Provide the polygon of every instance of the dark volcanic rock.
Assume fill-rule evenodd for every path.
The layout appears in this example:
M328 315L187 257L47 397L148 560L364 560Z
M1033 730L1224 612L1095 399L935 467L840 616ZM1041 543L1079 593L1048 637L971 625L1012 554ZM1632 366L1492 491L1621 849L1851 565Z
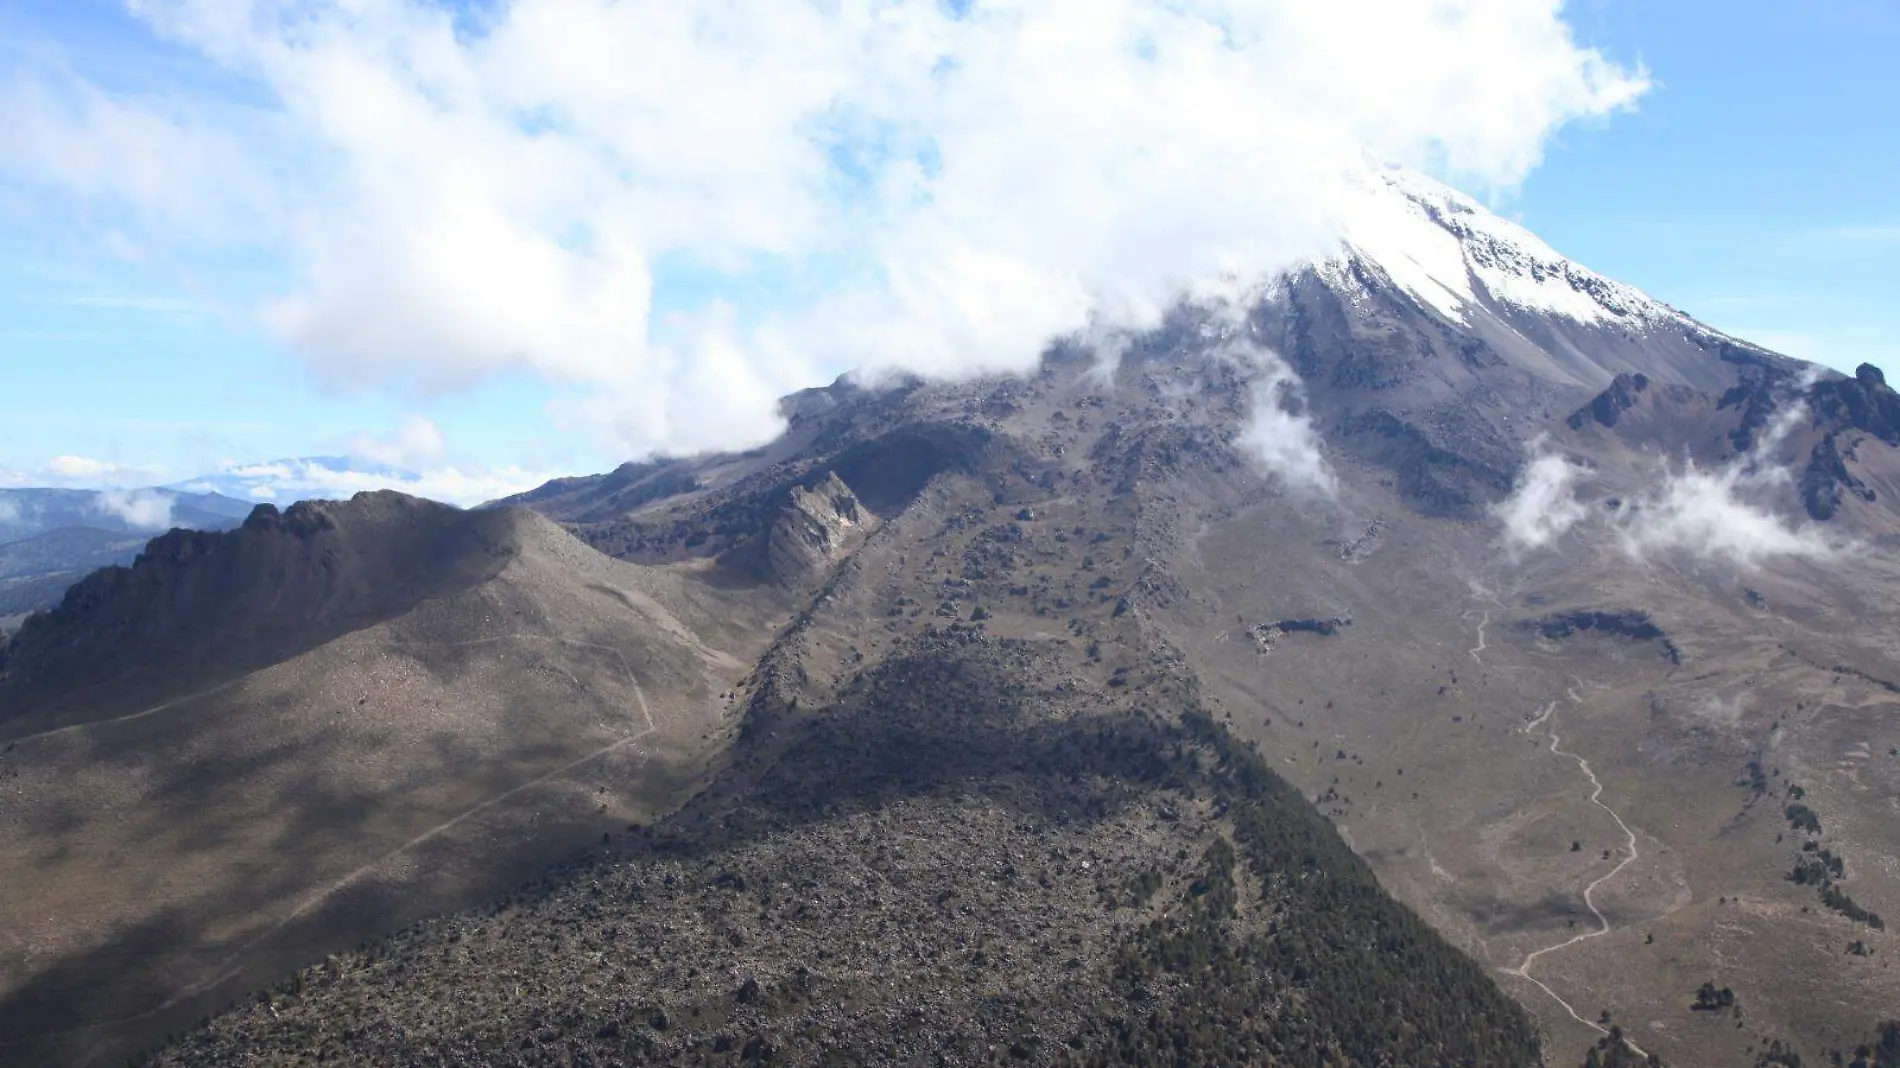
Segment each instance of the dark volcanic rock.
M1815 446L1799 480L1799 489L1804 506L1813 519L1826 521L1835 517L1846 493L1850 493L1868 502L1876 499L1875 491L1855 475L1845 464L1852 455L1852 447L1842 450L1837 433L1829 433Z
M1288 634L1299 633L1311 634L1323 637L1333 637L1338 635L1342 628L1351 626L1351 618L1334 617L1330 618L1301 618L1285 619L1270 623L1257 624L1247 629L1259 652L1270 652L1282 637Z
M1663 629L1655 624L1647 613L1635 610L1606 611L1582 610L1553 615L1524 624L1546 639L1559 640L1571 637L1580 632L1592 631L1615 635L1638 641L1652 641L1658 643L1664 656L1673 664L1681 665L1680 649Z
M1791 391L1793 378L1789 372L1773 364L1741 361L1741 382L1722 393L1717 409L1740 408L1740 424L1728 433L1729 442L1737 452L1745 452L1752 448L1760 431L1765 428Z
M1862 364L1855 378L1837 377L1815 383L1809 392L1809 401L1818 419L1831 424L1837 429L1853 428L1870 434L1890 445L1900 445L1900 395L1887 385L1881 372L1871 365Z
M1615 427L1623 414L1636 406L1640 394L1650 386L1646 375L1626 372L1617 375L1609 386L1585 407L1572 414L1566 422L1573 429L1580 429L1592 420L1607 428Z
M1476 518L1486 506L1507 496L1514 481L1509 466L1463 453L1436 442L1424 429L1389 412L1375 410L1350 420L1340 428L1342 442L1363 457L1395 471L1400 492L1423 514L1437 517Z
M1029 646L958 630L924 635L842 688L839 700L745 743L731 773L672 820L604 854L559 870L492 908L428 922L358 952L340 955L182 1036L152 1063L201 1066L310 1059L363 1064L996 1064L1144 1065L1349 1063L1520 1066L1541 1060L1534 1025L1480 968L1380 890L1369 868L1263 759L1198 708L1175 719L1101 713L1072 688L1046 685L1055 664ZM1364 1026L1373 1010L1391 1026Z
M1349 618L1334 617L1325 619L1289 619L1278 621L1273 626L1290 633L1311 633L1328 637L1336 635L1342 627L1352 625Z

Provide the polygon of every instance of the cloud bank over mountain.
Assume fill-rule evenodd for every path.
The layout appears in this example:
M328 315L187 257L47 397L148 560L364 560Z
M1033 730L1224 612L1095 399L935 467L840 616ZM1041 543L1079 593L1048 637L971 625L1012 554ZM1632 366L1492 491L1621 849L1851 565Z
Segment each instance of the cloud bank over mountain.
M1653 483L1627 499L1609 499L1580 485L1590 471L1551 447L1546 439L1537 441L1511 495L1492 510L1493 516L1502 527L1502 547L1513 557L1551 547L1574 529L1614 547L1635 564L1670 556L1722 563L1750 570L1775 557L1825 559L1847 548L1811 523L1791 523L1776 510L1776 491L1793 485L1793 473L1778 454L1789 434L1811 414L1806 402L1794 401L1778 411L1750 450L1712 469L1685 458L1679 467L1665 460L1656 467ZM1603 518L1590 523L1593 512Z
M1101 320L1139 326L1197 280L1266 274L1331 247L1339 176L1370 158L1420 165L1482 189L1522 180L1555 130L1633 105L1646 78L1575 42L1557 0L1039 0L730 0L524 0L474 7L412 0L139 0L129 5L150 29L214 71L162 93L117 93L55 67L29 72L0 93L10 124L0 175L107 214L128 234L264 253L287 281L255 310L260 322L334 382L447 390L523 371L558 385L558 416L631 452L737 445L771 435L777 396L848 367L899 367L942 376L1027 366L1051 338ZM241 88L208 98L205 83Z
M484 468L446 464L414 471L347 456L295 458L253 463L233 463L177 484L174 488L193 493L216 492L239 500L283 506L303 499L346 499L360 492L389 489L458 506L469 507L528 490L555 476L551 473L514 467Z

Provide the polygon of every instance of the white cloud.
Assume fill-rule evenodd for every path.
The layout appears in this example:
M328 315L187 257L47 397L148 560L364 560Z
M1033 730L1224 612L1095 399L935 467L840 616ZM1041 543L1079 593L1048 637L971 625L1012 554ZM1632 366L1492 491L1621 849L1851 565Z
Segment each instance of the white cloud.
M53 458L46 465L47 471L58 479L93 479L102 477L118 471L118 464L77 456L66 455Z
M258 158L257 129L246 128L241 114L210 101L148 97L119 97L60 73L37 78L22 74L0 87L0 112L7 115L7 136L0 139L0 173L56 188L81 200L132 208L145 223L225 241L257 234L259 226L273 222L282 208L270 201L273 190ZM114 243L126 243L125 234L116 234Z
M1660 552L1678 552L1705 558L1723 560L1751 570L1772 557L1829 558L1841 549L1813 525L1792 526L1766 506L1748 501L1749 487L1762 481L1737 462L1719 471L1705 471L1690 461L1680 473L1667 473L1658 492L1627 504L1617 529L1624 551L1638 561Z
M135 208L130 240L155 227L221 240L243 235L286 259L296 281L261 310L266 324L331 377L363 383L411 381L445 389L524 369L567 387L564 415L613 427L622 447L688 449L755 440L776 430L775 398L845 366L897 366L940 375L1028 367L1051 338L1105 319L1138 326L1197 279L1262 276L1326 247L1339 176L1370 158L1411 162L1487 188L1521 181L1557 128L1632 105L1645 79L1574 43L1556 0L843 0L523 0L471 9L424 0L132 0L152 27L254 85L267 108L120 96L46 76L0 94L9 122L0 170L73 197ZM656 284L692 277L743 307L655 316Z
M1510 497L1493 508L1493 513L1503 525L1506 550L1515 555L1526 550L1543 548L1558 540L1586 517L1589 509L1576 498L1575 485L1586 470L1560 453L1550 451L1547 440L1541 438L1531 444L1531 456Z
M135 530L156 532L170 529L173 525L173 500L169 494L152 490L107 489L101 492L90 505L94 510L119 519Z
M1337 490L1336 478L1323 453L1321 439L1302 403L1301 384L1297 376L1278 356L1250 344L1236 350L1261 371L1252 388L1252 411L1236 442L1264 465L1268 472L1282 480L1291 489L1333 497Z
M358 434L349 441L348 450L350 455L376 464L405 469L419 469L440 465L446 451L446 443L440 428L428 418L412 414L405 417L393 433L386 435Z
M180 298L142 295L95 295L66 298L63 303L72 306L175 315L190 315L196 311L196 306L191 301Z
M346 499L359 492L388 489L460 506L471 506L534 488L557 476L552 473L509 467L487 469L449 464L414 472L377 465L363 470L344 462L314 459L298 459L263 463L226 465L217 472L186 483L182 488L192 492L217 492L239 499L283 506L305 499Z
M1665 469L1659 489L1631 502L1621 511L1617 529L1624 551L1637 560L1656 552L1675 551L1730 562L1751 570L1772 557L1828 558L1843 548L1814 524L1792 525L1775 512L1772 503L1777 489L1793 484L1794 474L1780 453L1787 439L1812 414L1805 401L1796 400L1775 411L1750 448L1717 470L1705 470L1688 460L1680 473ZM1809 367L1797 382L1796 389L1804 393L1820 375L1819 368Z
M80 487L87 488L149 484L163 473L163 468L147 465L135 465L75 455L60 455L33 469L7 472L1 480L15 485L42 487Z
M1775 412L1750 450L1712 471L1686 460L1680 471L1662 465L1654 489L1621 502L1617 509L1598 509L1607 518L1591 525L1592 509L1579 497L1578 484L1587 469L1553 451L1543 438L1531 445L1532 455L1512 495L1492 510L1502 525L1505 549L1513 555L1548 546L1580 526L1609 535L1623 555L1639 563L1661 554L1678 554L1753 569L1776 557L1822 559L1840 552L1844 547L1813 524L1792 525L1775 511L1774 500L1794 479L1778 452L1788 437L1809 414L1806 403L1797 401Z

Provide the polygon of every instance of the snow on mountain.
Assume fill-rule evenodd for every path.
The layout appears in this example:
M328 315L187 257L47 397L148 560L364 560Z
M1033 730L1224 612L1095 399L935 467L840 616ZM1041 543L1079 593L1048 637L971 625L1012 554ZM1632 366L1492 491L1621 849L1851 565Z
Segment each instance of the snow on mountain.
M1336 218L1345 248L1341 254L1313 265L1318 274L1357 305L1367 297L1354 268L1372 268L1424 305L1456 323L1469 326L1474 308L1563 316L1583 324L1619 324L1638 328L1689 322L1684 315L1629 286L1604 277L1568 259L1526 229L1491 212L1471 198L1422 175L1400 168L1385 168L1356 175L1343 186Z

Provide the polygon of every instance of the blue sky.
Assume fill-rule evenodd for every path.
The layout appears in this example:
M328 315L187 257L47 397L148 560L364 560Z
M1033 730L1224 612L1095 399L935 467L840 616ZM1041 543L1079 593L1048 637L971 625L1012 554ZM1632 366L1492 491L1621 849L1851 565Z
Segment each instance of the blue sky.
M1641 3L1605 0L1571 6L1578 33L1613 55L1642 61L1657 83L1638 109L1597 127L1573 128L1560 134L1515 205L1521 220L1560 250L1607 275L1628 282L1731 333L1848 371L1865 359L1900 372L1900 184L1885 179L1900 167L1900 5L1887 0L1827 0Z
M356 451L467 475L505 469L516 480L607 468L643 446L725 440L692 436L694 417L733 396L765 397L837 369L823 359L747 365L740 374L685 381L712 358L642 349L634 358L669 369L622 380L565 354L469 353L466 362L377 371L389 350L366 341L347 374L321 351L323 331L299 338L260 323L259 306L300 285L292 238L248 241L249 215L159 219L97 189L121 175L46 180L16 158L13 176L0 165L0 471L28 478L57 456L88 457L121 467L116 479L177 478L227 462ZM1517 191L1492 200L1568 255L1735 334L1846 370L1865 359L1900 370L1900 232L1900 125L1894 57L1900 56L1900 5L1886 0L1767 2L1577 0L1564 13L1580 44L1647 72L1652 84L1633 110L1559 117L1513 143L1541 146L1546 157ZM200 29L142 24L108 0L18 0L0 10L0 86L42 83L143 102L227 133L282 102L284 89L241 61L207 59L217 46ZM754 210L743 190L723 200L696 192L757 161L722 157L691 173L693 193L640 225L657 275L651 332L664 337L673 312L697 317L722 294L740 310L784 294L800 268L836 254L797 232L755 236L791 212L764 212L734 247L773 250L758 272L720 266L729 250L652 236L669 214L720 219ZM559 246L605 244L608 224L556 215ZM262 170L325 166L325 156L294 147L270 154ZM420 418L439 430L440 446L410 449L399 428ZM401 321L403 305L345 293L338 314L370 306ZM401 341L413 346L458 338L453 321ZM614 157L621 171L658 166L635 151ZM251 189L234 177L229 199L241 202ZM663 409L674 429L647 434ZM556 210L594 193L574 189ZM318 238L314 258L339 255ZM371 233L346 249L378 248ZM978 338L958 323L945 337ZM184 0L212 11L226 0ZM471 494L502 484L475 479Z

